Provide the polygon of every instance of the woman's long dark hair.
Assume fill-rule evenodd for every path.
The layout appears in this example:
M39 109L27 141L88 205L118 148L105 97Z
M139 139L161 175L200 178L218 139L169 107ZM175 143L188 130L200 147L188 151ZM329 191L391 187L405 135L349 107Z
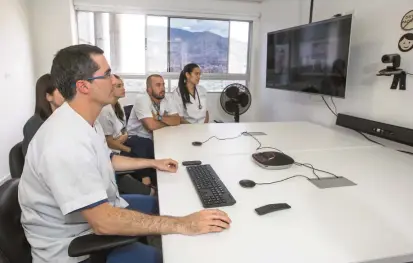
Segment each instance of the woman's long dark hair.
M122 107L118 101L117 101L115 105L114 106L114 110L117 117L119 119L123 121L124 121L125 116L124 115L124 111L123 113ZM122 82L123 85L123 80L118 75L114 74L114 77Z
M183 69L180 74L178 86L181 96L185 110L186 110L186 104L189 103L190 103L190 95L188 90L186 86L187 79L186 74L187 73L191 74L192 73L194 69L199 68L199 65L198 65L194 63L189 63L191 64L187 64Z
M52 95L56 89L51 79L51 74L45 74L38 79L36 85L36 97L35 110L35 114L37 114L44 120L46 120L52 113L52 109L50 103L46 98L46 94Z

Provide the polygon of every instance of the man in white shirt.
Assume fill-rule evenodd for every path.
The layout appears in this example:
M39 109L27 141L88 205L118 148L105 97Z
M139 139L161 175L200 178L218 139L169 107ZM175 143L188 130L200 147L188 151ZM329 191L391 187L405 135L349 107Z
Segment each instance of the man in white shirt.
M147 87L147 94L138 96L131 112L128 122L127 129L129 135L136 135L142 138L153 139L152 131L169 126L175 126L180 124L180 118L177 110L173 102L165 96L165 83L162 76L155 74L149 76L146 81Z
M70 243L74 238L92 232L101 235L125 235L129 236L140 235L175 234L192 235L223 231L229 227L230 220L224 212L217 210L206 210L183 217L153 216L127 209L128 203L120 197L115 182L114 171L150 168L173 172L177 170L177 163L172 160L152 160L133 158L110 154L100 125L96 120L102 108L113 100L113 84L115 80L101 49L88 45L76 45L60 50L54 59L51 71L52 79L67 102L52 114L37 132L28 148L25 164L19 187L19 203L22 210L21 221L27 238L31 246L34 263L53 262L78 263L88 257L70 258L67 251ZM137 243L126 248L116 249L109 254L110 262L118 262L127 263L142 260L146 262L159 262L160 258L156 256L156 251L151 247Z
M138 96L131 111L127 126L128 135L131 135L126 145L131 147L135 156L146 158L154 158L153 131L159 129L169 126L175 126L180 124L180 119L177 108L171 99L165 97L165 83L163 77L157 74L153 74L148 77L146 81L147 89L147 93Z

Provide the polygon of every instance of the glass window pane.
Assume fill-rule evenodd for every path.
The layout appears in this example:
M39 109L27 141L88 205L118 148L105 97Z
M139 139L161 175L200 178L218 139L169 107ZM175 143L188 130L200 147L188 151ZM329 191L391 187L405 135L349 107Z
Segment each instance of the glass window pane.
M247 85L245 80L201 80L199 85L203 86L208 92L220 92L227 86L234 83L238 83L243 85ZM178 85L178 80L176 79L171 79L171 91L173 91Z
M95 45L95 38L94 17L94 13L92 12L85 12L79 11L77 13L78 35L78 43L81 44L86 44Z
M201 80L199 85L201 85L209 92L220 92L227 86L234 83L239 83L243 85L247 84L245 80Z
M110 17L109 13L95 13L95 29L96 43L95 45L99 47L105 52L105 56L109 64L110 65L111 65L111 61L110 57L111 53L110 32Z
M230 21L230 39L229 44L230 42L229 53L230 51L229 58L229 66L228 72L234 74L246 74L247 72L248 55L249 39L249 31L250 23L248 22Z
M117 14L115 17L115 25L114 34L116 46L116 59L112 58L114 72L119 73L145 74L145 15L127 14Z
M228 53L229 21L205 20L177 18L170 18L170 45L169 49L170 63L170 72L180 72L185 65L192 62L199 64L204 73L228 73Z
M168 54L168 18L159 16L147 16L147 50L146 54L147 58L147 68L148 72L167 72Z
M144 79L123 79L125 87L126 92L137 92L142 93L146 92L146 80Z

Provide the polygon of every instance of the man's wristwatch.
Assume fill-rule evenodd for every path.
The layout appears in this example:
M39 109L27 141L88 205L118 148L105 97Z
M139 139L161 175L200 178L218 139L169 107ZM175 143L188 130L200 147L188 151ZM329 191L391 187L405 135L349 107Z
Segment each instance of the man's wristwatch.
M158 115L157 118L158 121L162 121L162 116L160 115Z

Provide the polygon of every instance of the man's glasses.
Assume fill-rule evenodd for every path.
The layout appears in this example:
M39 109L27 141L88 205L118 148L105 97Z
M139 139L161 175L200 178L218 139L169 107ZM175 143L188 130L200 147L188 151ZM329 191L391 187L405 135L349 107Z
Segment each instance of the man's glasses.
M92 77L87 79L89 81L95 80L98 79L107 79L112 77L110 76L114 75L109 71L104 74L104 75Z
M109 71L105 73L103 74L105 75L97 76L85 79L88 81L92 81L98 79L109 79L114 75ZM72 86L76 86L76 83L73 83Z

